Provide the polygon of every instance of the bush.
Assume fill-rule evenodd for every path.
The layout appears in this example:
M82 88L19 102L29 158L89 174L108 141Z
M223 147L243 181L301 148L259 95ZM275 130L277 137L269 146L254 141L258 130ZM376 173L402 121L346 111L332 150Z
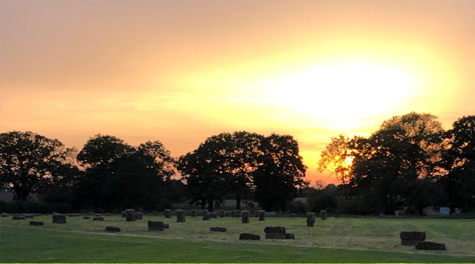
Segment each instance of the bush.
M335 212L337 214L341 214L356 215L360 214L358 209L359 205L357 200L347 199L343 198L340 198L338 202L338 206Z
M308 206L305 202L301 201L294 201L296 202L292 202L290 206L290 209L292 213L301 214L305 214L308 210Z
M0 201L0 213L5 212L6 212L7 208L7 205L5 201Z
M309 199L309 200L311 211L316 212L320 212L320 210L331 210L337 207L337 203L336 198L328 194L320 194L322 195L312 196Z

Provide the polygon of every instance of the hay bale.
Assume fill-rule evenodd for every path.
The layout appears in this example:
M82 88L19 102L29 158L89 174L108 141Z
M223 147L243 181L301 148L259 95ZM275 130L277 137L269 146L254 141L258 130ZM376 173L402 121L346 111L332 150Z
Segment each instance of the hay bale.
M44 222L40 221L30 221L30 223L28 224L35 226L43 226L44 224Z
M148 231L164 231L165 227L165 226L164 222L156 221L148 221Z
M239 239L242 240L260 240L260 236L256 234L248 233L242 233L241 235L240 233Z
M264 231L267 235L267 233L272 233L285 234L286 232L286 228L284 227L279 227L281 226L275 227L269 226L264 228Z
M425 241L426 237L426 233L425 232L413 231L402 231L400 234L401 241L401 245L409 245L413 246L417 244L417 242L421 241Z
M222 218L223 216L224 218L225 214L224 210L220 210L219 212L218 210L218 216Z
M137 220L142 220L143 218L143 213L141 212L137 212L136 211L135 216Z
M34 215L32 214L24 214L24 217L27 218L34 218Z
M239 210L235 210L234 215L234 217L238 218L241 217L241 211Z
M210 227L210 231L213 232L227 232L227 229L223 227Z
M26 219L24 215L14 215L12 218L12 220L25 220Z
M446 245L443 243L439 243L427 241L419 241L418 243L417 241L415 248L418 250L446 250Z
M53 220L52 218L52 223L59 224L65 224L66 222L66 217L65 215L55 214L52 216Z
M93 221L104 221L104 218L101 216L95 216L93 219Z
M206 221L210 220L209 212L207 210L203 210L202 212L203 216L203 219L201 220Z
M211 212L210 214L210 218L218 218L218 216L216 212Z
M177 217L177 222L186 222L185 213L183 210L178 210L176 211Z
M91 219L90 216L84 216L83 218L84 220L88 220Z
M8 214L4 212L4 213L1 214L1 217L7 217L10 215Z
M284 239L286 238L286 234L276 233L266 233L266 234L265 238L268 239Z
M258 213L259 221L265 221L265 211L263 210L259 210Z
M134 209L127 209L125 210L126 216L126 221L128 222L132 221L136 221L136 213Z
M242 223L249 223L249 212L247 211L242 211L242 215L241 213L242 217L241 217L242 219Z
M312 227L314 226L315 220L316 217L314 212L307 212L306 215L307 226Z
M164 210L165 218L171 218L172 216L172 214L171 209L166 209Z
M290 233L286 233L285 235L285 239L295 239L295 235Z
M327 211L325 210L321 210L320 212L320 216L321 220L326 220L327 218Z
M110 232L119 232L122 230L118 227L114 226L107 226L105 229L105 231Z

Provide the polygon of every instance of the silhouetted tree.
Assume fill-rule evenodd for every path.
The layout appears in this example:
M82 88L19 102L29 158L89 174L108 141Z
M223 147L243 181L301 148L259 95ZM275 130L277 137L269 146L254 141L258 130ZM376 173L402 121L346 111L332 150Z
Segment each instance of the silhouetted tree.
M321 152L321 156L318 164L318 168L320 172L328 171L332 174L336 176L341 183L342 188L344 191L346 197L349 198L350 192L348 185L350 181L351 166L353 161L352 152L349 145L350 139L342 135L337 136L339 137L331 137L331 143L327 145L325 150Z
M175 173L175 162L161 142L157 141L144 143L136 148L128 145L118 138L111 136L98 135L89 140L79 154L78 159L86 169L84 175L78 183L78 197L91 206L106 209L113 209L118 210L127 207L135 207L149 209L154 209L165 199L166 183Z
M231 176L230 156L233 151L232 138L231 134L227 133L222 133L218 135L210 137L195 150L179 158L178 167L183 176L183 180L187 183L187 192L191 201L189 202L200 206L204 209L207 204L210 211L214 211L214 203L223 203L223 197L228 191L229 186L228 182Z
M232 149L230 154L229 163L230 167L229 192L236 194L236 209L241 209L241 204L242 198L246 198L250 196L253 182L252 175L254 171L258 168L258 157L262 154L260 149L261 143L264 137L261 135L244 131L236 132L231 135Z
M40 135L30 132L22 132L15 131L0 134L0 183L3 188L14 191L15 199L26 200L32 192L41 192L48 185L65 177L67 172L75 166L72 163L74 155L74 149L66 148L58 139L50 139Z
M367 138L357 138L350 143L350 148L353 149L354 163L351 174L351 185L359 190L360 194L376 200L375 204L384 212L389 213L404 206L412 206L417 213L422 213L422 209L431 202L423 199L427 198L420 192L429 180L433 182L435 164L441 160L441 141L442 126L434 115L411 113L403 116L396 116L384 122L379 130Z
M255 187L255 198L265 210L285 210L289 202L296 196L298 188L308 186L308 182L304 181L306 166L303 165L302 158L299 153L299 149L298 142L292 136L272 134L272 135L263 139L260 148L260 154L258 158L258 167L253 174L253 180Z
M444 151L444 158L442 163L441 161L442 166L448 174L440 179L445 188L452 209L457 207L462 208L466 206L475 207L475 116L466 116L454 122L452 129L447 131L445 138L449 145L446 151Z
M79 153L77 158L81 165L85 168L85 172L79 182L77 192L77 197L85 204L93 207L102 208L117 206L117 201L112 200L108 197L110 186L117 182L115 174L123 159L134 152L133 147L126 144L119 138L112 136L98 134L94 137L90 138Z

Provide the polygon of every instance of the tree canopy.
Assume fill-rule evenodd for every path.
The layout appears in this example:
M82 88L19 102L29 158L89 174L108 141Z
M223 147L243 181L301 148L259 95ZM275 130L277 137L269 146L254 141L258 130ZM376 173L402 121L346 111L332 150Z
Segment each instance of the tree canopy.
M158 206L160 202L164 202L167 183L176 172L174 159L170 156L170 152L166 149L160 141L148 141L137 147L132 147L114 136L102 135L97 135L88 141L80 152L78 158L85 171L77 187L78 196L87 204L93 207L107 208L115 210L123 209L127 207L136 207L154 209Z
M236 194L237 208L240 208L241 198L254 192L254 198L264 207L271 209L282 209L296 195L296 188L307 183L302 179L305 175L305 167L299 154L298 143L290 136L281 136L274 134L268 137L248 132L243 131L232 133L223 133L210 137L194 151L181 157L179 161L179 169L187 183L188 192L192 202L200 205L204 208L206 203L211 211L214 204L221 204L225 194Z
M24 132L12 131L14 132L0 133L0 183L3 188L13 191L16 199L22 200L26 200L32 192L41 193L45 187L53 183L57 183L68 174L72 166L75 149L67 148L57 139L52 139L30 132Z

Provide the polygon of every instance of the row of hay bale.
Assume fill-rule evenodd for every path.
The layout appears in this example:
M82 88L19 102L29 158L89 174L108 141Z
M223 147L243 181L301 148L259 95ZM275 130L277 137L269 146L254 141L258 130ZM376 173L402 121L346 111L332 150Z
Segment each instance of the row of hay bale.
M133 209L128 209L123 211L121 215L126 218L126 221L134 221L137 219L143 219L143 215L141 212L137 212ZM221 210L217 212L210 212L207 210L202 210L200 215L203 215L202 221L207 221L212 218L225 217L225 211ZM187 213L183 210L176 210L177 222L186 222L186 217ZM249 223L250 211L239 211L239 214L242 220L242 223ZM259 221L265 221L265 211L261 209L258 213ZM172 218L172 213L171 209L165 209L164 214L165 218ZM193 216L191 217L196 217L198 214L196 210L191 210L188 215ZM232 211L235 213L232 215L238 215L237 211Z
M415 249L420 250L446 250L446 245L443 243L434 242L430 241L426 241L426 234L425 232L415 231L403 231L400 233L401 245L410 246L415 246Z
M169 228L169 225L163 222L159 221L148 221L148 231L164 231L164 230ZM119 227L112 226L108 226L105 230L108 232L119 232L121 231Z
M287 231L285 227L281 227L279 226L275 227L269 226L264 228L265 238L268 239L295 239L295 235L291 233L287 233ZM260 235L251 233L241 233L239 237L240 240L260 240Z
M265 214L265 210L259 210L257 211L253 210L247 211L249 210L219 210L215 212L211 212L207 210L183 210L179 209L174 211L171 209L165 209L162 213L155 211L147 214L154 216L162 215L166 218L172 218L173 215L184 214L187 216L195 217L208 215L210 219L211 218L224 217L233 217L238 218L242 217L242 213L247 214L251 217L259 217L264 218Z
M12 216L12 219L15 220L23 220L36 217L37 216L41 216L41 214L16 214ZM7 217L11 215L6 214L2 214L2 217Z
M7 217L12 216L16 218L16 220L21 220L24 218L30 218L42 216L57 215L61 215L61 213L53 212L50 214L30 213L21 213L11 214L3 212L2 214L1 212L1 217ZM90 212L86 213L75 213L67 214L68 217L70 217L91 216L95 215L98 216L114 216L114 214L107 213L103 214L96 214L93 212Z
M67 220L66 215L56 213L52 215L52 223L57 224L63 224L67 223ZM21 214L17 214L12 217L12 220L26 220L26 218L31 218L35 217L33 215ZM104 221L104 217L100 215L95 215L93 218L94 221ZM30 225L42 226L44 223L40 221L30 221ZM87 220L92 218L89 216L84 216L83 219Z

